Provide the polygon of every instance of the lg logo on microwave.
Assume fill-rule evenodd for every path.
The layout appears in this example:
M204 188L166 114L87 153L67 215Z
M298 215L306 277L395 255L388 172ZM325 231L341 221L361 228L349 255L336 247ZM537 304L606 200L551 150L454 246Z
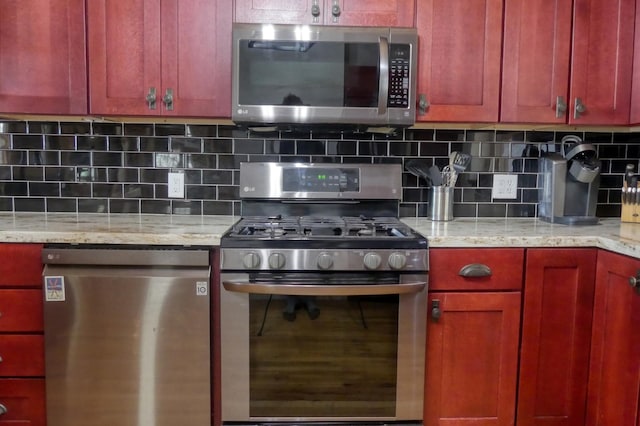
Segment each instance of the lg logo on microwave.
M248 192L255 192L256 190L256 188L254 187L245 186L243 189L243 192L247 193Z
M237 114L240 115L244 115L249 114L249 113L248 109L246 109L238 108L237 110Z

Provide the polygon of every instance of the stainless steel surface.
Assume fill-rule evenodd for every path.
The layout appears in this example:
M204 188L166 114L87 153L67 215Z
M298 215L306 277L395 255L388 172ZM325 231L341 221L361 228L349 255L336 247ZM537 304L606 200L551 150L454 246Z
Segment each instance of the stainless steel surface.
M260 294L285 295L298 296L359 296L382 295L415 293L424 290L427 284L426 281L422 281L411 283L398 284L354 285L328 285L284 284L277 282L256 284L249 281L223 281L222 283L225 290L239 293Z
M347 418L336 417L310 418L255 418L250 416L250 373L249 324L249 294L230 291L221 286L220 294L221 317L223 322L221 328L221 352L222 422L277 421L311 422L316 421L347 421L351 422L372 421L397 421L422 419L423 413L424 375L426 329L426 321L415 319L426 318L427 286L414 293L400 294L399 299L397 361L397 385L395 417L389 418L367 417ZM248 276L243 273L231 274L223 273L221 277L222 283L247 282ZM425 281L426 275L408 275L402 277L402 283L418 283Z
M232 79L232 120L239 123L257 123L272 124L285 123L308 124L362 124L376 126L407 126L415 124L417 60L417 34L415 29L405 28L359 27L308 25L246 24L235 23L233 30ZM238 51L241 40L297 41L312 42L351 42L378 43L382 37L390 44L405 44L410 46L408 89L408 107L388 107L386 114L381 114L377 105L373 107L345 107L302 105L284 105L280 104L266 105L242 104L239 98L240 86L243 82L240 77L240 55Z
M245 163L240 163L240 196L246 199L251 198L264 199L325 199L332 198L345 200L382 199L396 200L401 198L402 192L402 166L398 164L314 164L292 163ZM359 171L360 191L344 191L332 193L313 191L284 191L282 185L284 169L307 169L311 170L318 167L336 170L352 170Z
M157 99L156 88L154 87L150 87L148 93L146 97L146 100L148 104L148 108L151 110L155 110L156 108L156 103Z
M556 103L556 112L555 114L556 118L563 118L565 115L567 109L567 105L565 101L563 96L557 96Z
M389 43L387 37L379 37L379 49L380 53L379 72L379 92L378 115L387 115L387 106L389 95Z
M207 251L183 253L173 250L132 251L128 250L45 250L43 256L44 260L45 302L44 306L47 419L48 426L140 426L209 425L211 420L210 393L210 349L209 266L201 261L208 256ZM178 266L181 260L186 260L186 266Z
M441 186L432 186L429 190L429 200L428 217L434 221L449 221L453 219L453 207L454 187L445 185Z
M379 271L410 270L427 271L429 267L428 258L428 251L424 249L420 250L383 249L367 250L332 249L330 246L325 249L307 249L303 247L293 249L259 248L226 248L221 251L221 270L270 270L277 269L311 271L356 271L365 269L365 256L370 253L376 253L380 258L380 264L375 270ZM277 253L287 260L280 268L275 268L269 263L269 259ZM405 261L400 264L396 263L398 257Z

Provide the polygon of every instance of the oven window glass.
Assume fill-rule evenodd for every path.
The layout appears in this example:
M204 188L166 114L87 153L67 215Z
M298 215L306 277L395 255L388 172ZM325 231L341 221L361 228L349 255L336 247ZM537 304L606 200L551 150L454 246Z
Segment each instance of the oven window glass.
M239 67L240 72L239 103L243 105L296 105L338 107L377 107L379 86L379 44L372 43L315 42L240 40Z
M250 295L250 415L258 417L391 417L395 416L397 365L398 319L399 297L392 296L314 297Z

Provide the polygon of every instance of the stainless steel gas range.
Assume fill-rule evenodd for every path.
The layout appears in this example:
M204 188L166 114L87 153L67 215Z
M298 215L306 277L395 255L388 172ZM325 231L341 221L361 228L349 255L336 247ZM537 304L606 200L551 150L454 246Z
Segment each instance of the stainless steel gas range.
M242 163L240 171L242 217L221 239L220 333L221 345L222 421L226 423L253 425L274 423L283 424L422 424L428 275L428 249L426 239L398 219L402 170L399 165L365 164Z

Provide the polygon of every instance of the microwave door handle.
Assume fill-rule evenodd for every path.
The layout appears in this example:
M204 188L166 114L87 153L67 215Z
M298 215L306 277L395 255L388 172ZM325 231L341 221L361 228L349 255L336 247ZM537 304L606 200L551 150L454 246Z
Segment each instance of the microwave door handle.
M287 295L298 296L359 296L400 294L417 293L423 290L426 286L426 282L416 282L399 284L381 285L314 285L270 283L254 283L246 281L223 281L222 284L225 290L233 292L253 294Z
M387 37L379 37L380 60L379 67L380 71L379 80L379 91L378 114L383 115L387 113L387 109L389 90L389 45Z

